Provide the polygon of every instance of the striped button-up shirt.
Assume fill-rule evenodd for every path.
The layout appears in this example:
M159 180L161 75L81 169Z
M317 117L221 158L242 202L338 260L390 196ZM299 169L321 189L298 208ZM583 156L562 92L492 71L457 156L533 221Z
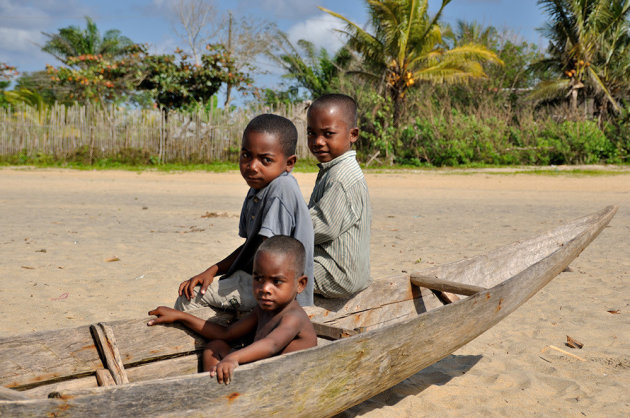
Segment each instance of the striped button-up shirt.
M332 298L347 298L368 287L371 282L369 250L370 243L371 207L366 181L359 165L356 160L356 151L349 151L329 162L319 164L320 170L310 199L309 206L314 228L314 261L315 293Z

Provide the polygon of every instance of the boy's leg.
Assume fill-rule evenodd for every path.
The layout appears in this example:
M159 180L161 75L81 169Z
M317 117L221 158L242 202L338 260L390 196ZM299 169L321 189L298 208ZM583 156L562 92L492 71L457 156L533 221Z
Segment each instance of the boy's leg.
M189 301L183 296L179 296L174 307L179 310L186 311L202 307L209 306L222 309L244 311L250 311L254 309L257 303L253 294L251 275L243 271L239 270L226 278L219 279L215 279L211 285L207 288L206 293L202 295L198 293L199 287L195 288L195 293L193 298Z
M202 360L202 367L204 372L208 372L213 367L221 361L231 350L230 345L226 342L222 340L211 340L206 346L203 353Z

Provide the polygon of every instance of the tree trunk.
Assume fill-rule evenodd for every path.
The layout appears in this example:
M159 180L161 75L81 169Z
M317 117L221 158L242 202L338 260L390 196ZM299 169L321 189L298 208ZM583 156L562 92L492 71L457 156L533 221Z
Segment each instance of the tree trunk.
M230 11L228 22L228 32L227 51L231 58L232 55L232 27L233 19L232 14ZM224 108L227 109L229 106L231 99L231 95L232 85L229 81L225 84L227 85L226 96L224 104Z
M577 111L577 100L578 92L577 88L573 88L571 92L571 105L570 103L572 113L575 114Z

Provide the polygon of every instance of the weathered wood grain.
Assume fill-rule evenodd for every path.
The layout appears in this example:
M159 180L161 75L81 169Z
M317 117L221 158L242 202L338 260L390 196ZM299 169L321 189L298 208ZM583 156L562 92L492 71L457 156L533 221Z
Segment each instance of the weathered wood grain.
M455 294L448 292L438 291L434 290L434 292L438 298L439 299L444 303L447 304L453 303L461 299L460 298L460 297Z
M22 392L16 391L18 390L9 389L4 387L0 387L0 400L4 400L8 401L15 400L24 400L31 399L30 397Z
M69 378L79 378L94 374L96 370L104 368L96 346L90 331L90 325L76 328L48 331L7 338L0 338L0 386L20 388L24 389L63 381ZM179 325L147 327L146 323L150 318L118 321L107 323L118 339L117 343L121 360L125 366L144 362L151 359L191 352L201 348L205 343L203 339ZM214 321L224 324L234 316L225 312L216 313L209 307L192 312L201 317L212 317Z
M323 337L328 339L335 340L342 338L346 338L358 334L364 330L360 328L352 329L347 329L316 322L312 322L313 326L318 337Z
M449 281L432 276L428 276L417 273L412 273L410 276L411 283L420 287L425 287L432 290L436 290L444 292L449 292L460 295L470 296L487 289L482 287L473 285L460 283L453 281Z
M79 376L93 373L98 368L103 368L100 358L91 336L88 325L76 328L41 332L14 337L0 339L0 385L7 387L29 387L45 381L60 380L68 376Z
M96 381L97 379L98 386L111 386L116 385L116 383L111 373L108 369L97 369L95 373Z
M112 328L108 324L98 323L90 327L92 334L100 353L103 357L103 363L113 378L114 382L118 385L129 383L129 381L124 367Z
M152 379L159 379L167 377L179 376L201 372L201 364L200 353L195 353L189 355L143 364L126 369L129 380L131 383L144 381Z
M179 324L173 324L148 327L146 324L151 317L147 317L136 320L128 320L108 322L117 338L119 352L125 366L141 363L151 359L191 352L203 349L206 342L203 338ZM189 312L201 318L210 319L218 323L225 324L234 319L234 314L226 311L216 311L210 308L203 308Z
M54 382L35 387L31 389L28 389L23 392L33 399L40 398L47 398L50 393L87 389L97 387L98 385L95 375L89 375L89 376L62 381Z

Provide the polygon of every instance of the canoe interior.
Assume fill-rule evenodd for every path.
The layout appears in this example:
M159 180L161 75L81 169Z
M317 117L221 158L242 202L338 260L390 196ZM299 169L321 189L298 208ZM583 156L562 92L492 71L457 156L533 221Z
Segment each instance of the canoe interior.
M18 397L44 398L57 392L97 387L97 370L106 369L102 354L98 351L89 325L76 328L48 331L0 339L0 386L14 390L0 392L0 399L11 399L11 392L16 392ZM445 305L433 290L412 286L409 273L375 281L371 287L348 301L317 299L316 306L307 308L307 312L314 322L351 330L369 331L405 321ZM139 382L173 376L196 373L199 367L199 353L205 343L203 339L177 325L146 327L147 318L107 323L116 337L117 345L129 382ZM517 242L476 257L419 271L412 274L489 288L499 285L552 254L604 217L611 218L616 208L609 207L597 213L575 220L529 240ZM194 313L201 317L212 317L217 322L226 323L234 319L231 314L204 308Z

